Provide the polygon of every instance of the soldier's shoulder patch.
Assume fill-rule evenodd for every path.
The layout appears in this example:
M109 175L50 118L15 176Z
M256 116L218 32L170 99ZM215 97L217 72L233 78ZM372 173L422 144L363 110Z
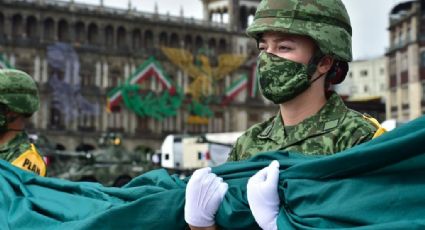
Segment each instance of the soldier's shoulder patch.
M323 129L323 131L328 131L326 130L332 129L338 126L339 122L339 119L334 119L336 120L332 120L325 122Z
M369 121L376 129L376 130L372 138L373 139L381 135L386 132L386 129L382 127L380 123L374 118L371 116L367 114L363 114L363 118Z
M258 136L258 137L263 138L264 138L268 137L273 127L273 125L270 125L266 127Z
M15 160L11 162L14 166L18 167L24 170L31 171L41 176L45 176L46 174L46 168L45 164L43 160L37 151L34 145L32 143L29 148L15 159Z

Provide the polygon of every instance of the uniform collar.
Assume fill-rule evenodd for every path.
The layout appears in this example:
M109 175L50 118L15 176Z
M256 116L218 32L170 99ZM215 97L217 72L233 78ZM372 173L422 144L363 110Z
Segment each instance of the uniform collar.
M26 133L24 132L19 132L15 137L8 142L0 145L0 152L8 151L11 147L16 146L18 144L22 143L22 140L28 140L28 137Z
M328 132L336 128L341 123L345 116L348 110L341 98L336 94L336 93L332 93L325 105L320 109L318 113L306 119L300 123L295 126L291 128L291 133L286 133L283 122L281 118L280 111L272 121L257 137L261 139L270 139L278 143L285 143L285 145L289 145L300 140L306 139L306 138ZM292 132L298 135L291 135Z

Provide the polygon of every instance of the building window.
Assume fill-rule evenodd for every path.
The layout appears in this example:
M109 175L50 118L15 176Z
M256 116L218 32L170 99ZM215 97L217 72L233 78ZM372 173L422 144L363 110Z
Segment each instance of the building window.
M348 75L349 75L349 78L352 78L353 77L353 73L350 71Z
M104 36L105 34L104 40L105 38L104 43L105 45L110 48L113 48L114 41L113 37L114 32L114 28L110 25L105 28Z
M425 51L422 51L421 54L421 66L424 67L425 67Z
M146 134L147 133L151 133L151 131L149 127L149 118L145 117L137 116L137 124L136 128L137 132Z
M28 38L38 38L38 28L37 23L38 25L37 19L33 16L31 16L27 18L27 22L26 33Z
M122 129L123 125L122 112L114 112L116 113L112 113L108 114L108 129L114 131Z
M352 86L351 89L351 94L353 94L357 93L357 86Z
M78 129L82 131L94 131L95 124L95 118L93 115L83 114L78 117Z
M161 32L159 36L159 45L162 46L168 46L168 37L166 32Z
M172 33L170 37L169 44L169 46L176 48L180 47L180 41L179 37L176 33Z
M368 86L365 85L364 88L364 92L367 93L369 89Z
M57 36L59 41L65 42L69 42L70 40L70 34L69 25L67 21L64 20L60 20L58 26L58 32Z
M145 30L144 37L144 47L147 48L153 48L153 32L149 30L147 30L146 32Z
M212 127L211 131L214 132L224 132L224 113L222 112L215 112L214 116L211 119L212 123Z
M23 34L24 33L23 20L22 16L18 14L17 14L12 17L12 36L15 38L21 37Z
M88 43L92 45L97 45L98 43L98 34L99 34L97 25L95 24L90 24L88 28L88 33L87 37L88 39Z
M380 68L380 75L384 75L385 73L385 69L384 68Z
M117 47L121 49L126 49L127 47L127 32L125 28L123 27L119 27L117 31Z
M75 42L79 44L84 44L85 42L85 35L86 37L85 30L85 26L83 22L77 22L75 25Z
M95 86L95 77L92 73L91 75L92 72L88 71L88 69L84 70L86 71L82 71L80 72L81 80L81 86L84 87L88 87Z
M368 71L366 70L361 70L360 72L360 76L365 77L367 77L368 73Z
M63 123L63 119L61 111L58 109L53 105L51 105L50 114L50 128L55 129L62 129L64 128Z
M132 36L132 45L133 49L137 52L139 52L142 47L142 38L140 29L135 29L134 31L133 29Z

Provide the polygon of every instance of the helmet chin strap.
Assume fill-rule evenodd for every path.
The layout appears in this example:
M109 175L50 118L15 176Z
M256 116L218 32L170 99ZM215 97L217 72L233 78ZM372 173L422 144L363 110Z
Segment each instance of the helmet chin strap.
M7 126L9 126L9 124L15 121L19 116L20 115L11 116L7 116L6 114L6 121L7 119L6 127L3 128L0 130L0 135L4 135L7 132L12 131L16 131L20 132L25 130L23 129L8 128Z
M320 75L315 78L311 81L311 85L312 84L317 80L326 75L326 73L324 73Z

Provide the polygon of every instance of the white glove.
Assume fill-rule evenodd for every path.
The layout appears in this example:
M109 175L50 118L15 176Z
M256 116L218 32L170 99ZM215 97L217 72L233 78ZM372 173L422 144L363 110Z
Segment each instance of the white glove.
M227 191L228 187L227 183L223 182L222 178L216 176L215 174L211 173L211 168L207 167L195 171L189 181L186 188L185 215L185 221L189 224L196 227L207 227L215 225L215 215L224 196Z
M253 215L256 221L261 228L267 230L277 230L277 226L276 222L279 211L279 206L280 202L278 194L279 165L279 163L275 159L269 166L262 169L249 179L247 186L247 197L250 208Z

